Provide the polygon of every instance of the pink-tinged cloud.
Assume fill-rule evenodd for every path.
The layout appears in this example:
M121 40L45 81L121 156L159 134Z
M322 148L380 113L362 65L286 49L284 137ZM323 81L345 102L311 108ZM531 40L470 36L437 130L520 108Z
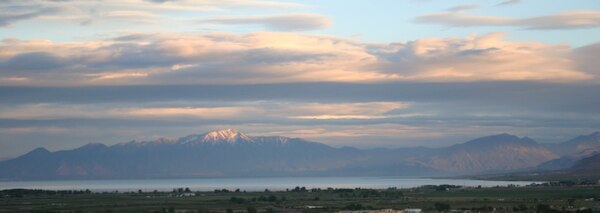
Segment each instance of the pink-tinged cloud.
M422 39L412 42L389 45L383 53L385 60L378 64L382 66L377 70L383 70L392 73L404 73L400 78L407 80L424 81L435 81L439 82L450 81L528 80L535 81L574 81L591 79L593 75L576 69L572 57L572 51L568 46L526 42L508 42L501 40L505 37L505 33L493 33L482 36L472 36L462 39L442 38Z
M232 120L250 118L257 116L265 118L286 119L317 119L321 120L350 119L378 119L397 116L386 114L391 111L408 108L409 104L401 102L372 102L350 103L305 103L273 102L261 101L263 102L239 103L220 106L204 106L197 104L192 106L158 107L149 106L145 107L119 106L103 106L83 104L39 104L23 105L13 108L0 108L0 119L63 119L76 118L99 119L149 119L180 120L209 119Z
M180 84L241 84L307 82L383 82L406 81L433 82L522 80L529 81L572 82L592 79L596 74L580 66L581 54L574 54L573 49L565 45L555 45L533 42L518 42L504 41L504 33L493 33L480 36L473 35L465 38L428 38L405 42L385 43L371 43L332 36L309 35L290 33L264 33L238 34L217 33L196 35L184 34L133 34L108 40L81 42L56 42L45 40L26 40L8 39L0 42L0 83L11 85L99 85Z

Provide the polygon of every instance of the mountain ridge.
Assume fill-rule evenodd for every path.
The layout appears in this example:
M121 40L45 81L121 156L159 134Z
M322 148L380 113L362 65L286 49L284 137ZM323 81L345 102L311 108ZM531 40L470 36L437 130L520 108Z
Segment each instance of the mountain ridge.
M289 176L378 175L387 176L426 175L431 176L472 174L513 171L534 168L539 165L563 157L555 153L528 137L519 137L505 133L483 137L447 147L437 148L418 147L390 149L385 148L367 149L359 149L352 147L335 148L327 145L302 139L279 136L249 136L234 129L213 130L203 134L190 135L176 139L161 138L151 141L132 141L109 146L99 143L91 143L74 149L51 152L43 148L38 148L16 158L0 162L0 178L7 179L87 179L157 177L218 177L241 176ZM572 144L594 144L585 142L579 142L567 141Z
M502 134L488 136L471 140L461 144L456 144L446 148L444 152L419 160L423 163L435 169L456 174L491 172L506 170L514 170L537 166L540 162L541 163L558 157L533 140L527 137L519 137L504 133Z

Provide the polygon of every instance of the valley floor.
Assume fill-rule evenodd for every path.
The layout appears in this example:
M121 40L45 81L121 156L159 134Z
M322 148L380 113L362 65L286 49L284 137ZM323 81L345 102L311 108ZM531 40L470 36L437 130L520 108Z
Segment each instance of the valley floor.
M384 190L362 189L309 189L299 188L278 192L239 192L226 190L211 192L190 192L184 189L178 189L171 192L100 193L94 193L87 191L58 191L8 190L0 191L0 212L334 212L348 210L391 209L401 210L409 208L417 208L427 212L560 212L591 212L600 208L600 186L542 186L479 188L465 188L445 185L447 186L428 186L410 189L388 189Z

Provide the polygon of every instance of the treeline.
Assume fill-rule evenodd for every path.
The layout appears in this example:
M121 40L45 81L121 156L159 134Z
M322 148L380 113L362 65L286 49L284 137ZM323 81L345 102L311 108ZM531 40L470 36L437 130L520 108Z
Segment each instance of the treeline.
M254 202L258 201L263 202L282 202L287 200L288 199L284 196L278 197L274 195L269 195L271 196L261 196L249 198L236 197L234 196L230 198L230 201L233 203L240 204L248 202Z
M534 183L527 186L536 187L542 187L563 186L570 186L568 187L575 186L586 186L597 185L600 183L600 179L582 179L578 180L567 180L553 181L541 183L538 184Z
M443 185L424 185L417 188L424 189L432 189L436 191L448 191L452 189L458 189L463 188L463 186L455 185L441 184ZM478 186L478 188L481 188L481 186Z
M3 197L17 197L30 196L51 195L70 195L85 194L89 194L93 193L88 189L84 190L51 190L31 189L7 189L9 190L4 190L0 191L0 195Z
M395 187L391 187L386 189L379 189L347 188L328 188L324 189L318 188L313 188L309 189L303 186L298 186L291 189L286 189L285 192L300 193L318 193L322 192L327 193L333 193L355 197L402 197L403 195L402 191L401 191ZM239 189L233 190L223 189L215 189L213 193L244 193L247 191L242 191ZM269 189L265 189L264 192L271 192Z

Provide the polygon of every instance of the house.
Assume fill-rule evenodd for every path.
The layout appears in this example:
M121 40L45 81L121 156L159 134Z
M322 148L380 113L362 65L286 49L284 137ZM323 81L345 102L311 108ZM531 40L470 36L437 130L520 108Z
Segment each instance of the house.
M386 209L382 209L380 210L366 210L348 211L340 211L337 213L403 213L403 211L402 210Z
M404 213L420 213L423 211L420 209L414 208L412 209L408 208L404 210Z
M181 194L180 194L176 197L193 197L197 195L194 193L183 193Z

